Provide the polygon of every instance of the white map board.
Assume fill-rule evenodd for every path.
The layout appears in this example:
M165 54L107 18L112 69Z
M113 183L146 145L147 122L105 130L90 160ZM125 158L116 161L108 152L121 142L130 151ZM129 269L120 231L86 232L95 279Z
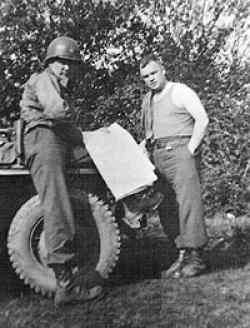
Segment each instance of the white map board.
M157 178L154 172L154 167L153 165L130 134L118 124L114 123L107 128L103 128L89 132L83 132L83 136L86 147L92 159L107 185L113 194L116 200L118 200L143 189L147 186L151 186Z

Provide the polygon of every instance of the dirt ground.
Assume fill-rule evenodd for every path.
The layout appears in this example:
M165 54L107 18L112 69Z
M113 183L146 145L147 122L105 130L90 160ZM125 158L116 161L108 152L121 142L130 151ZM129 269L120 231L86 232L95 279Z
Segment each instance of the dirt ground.
M153 231L142 238L123 246L121 260L106 287L106 296L101 300L81 305L67 306L60 309L55 309L52 301L34 293L18 279L6 261L1 265L0 280L0 327L11 328L89 328L116 328L121 327L130 328L204 328L240 328L250 328L250 232L237 231L232 235L224 234L211 240L205 255L209 265L208 271L200 277L176 280L172 279L160 280L160 270L168 266L175 255L170 253L166 256L166 251L169 247L168 242L158 231Z

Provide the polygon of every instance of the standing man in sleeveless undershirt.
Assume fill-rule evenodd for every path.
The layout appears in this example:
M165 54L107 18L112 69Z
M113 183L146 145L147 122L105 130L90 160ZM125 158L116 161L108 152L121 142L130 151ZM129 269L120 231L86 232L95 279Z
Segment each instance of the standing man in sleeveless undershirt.
M168 270L162 272L162 278L173 277L193 277L204 271L206 267L201 251L207 242L207 237L204 223L199 171L200 153L200 146L208 124L208 116L197 94L185 84L171 82L167 80L164 68L159 58L153 55L148 55L143 58L140 64L140 74L149 90L145 96L142 105L142 121L147 145L151 144L152 157L155 165L161 177L161 190L165 195L165 201L160 205L159 212L162 224L170 240L174 241L178 251L178 257Z

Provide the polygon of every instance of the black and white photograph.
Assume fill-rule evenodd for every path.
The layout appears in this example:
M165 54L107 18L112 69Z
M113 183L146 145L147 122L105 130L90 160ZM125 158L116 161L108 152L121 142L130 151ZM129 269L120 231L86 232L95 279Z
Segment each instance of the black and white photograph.
M0 327L18 328L250 328L250 0L1 0L0 9Z

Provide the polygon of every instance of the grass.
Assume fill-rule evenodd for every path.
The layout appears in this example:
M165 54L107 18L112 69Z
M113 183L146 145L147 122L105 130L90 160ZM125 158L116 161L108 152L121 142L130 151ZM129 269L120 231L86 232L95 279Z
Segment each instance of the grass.
M61 309L55 309L51 300L35 294L18 280L7 264L1 266L0 305L0 327L11 328L96 328L116 328L120 327L129 328L206 328L249 328L250 315L250 233L237 231L226 238L225 234L221 237L216 238L217 242L211 238L211 242L206 252L209 268L207 272L199 277L176 280L172 279L160 280L160 270L169 265L173 258L173 254L165 254L169 246L167 240L163 238L159 231L151 231L146 237L133 243L129 243L123 247L121 261L106 287L106 296L102 300L81 305L68 306Z

